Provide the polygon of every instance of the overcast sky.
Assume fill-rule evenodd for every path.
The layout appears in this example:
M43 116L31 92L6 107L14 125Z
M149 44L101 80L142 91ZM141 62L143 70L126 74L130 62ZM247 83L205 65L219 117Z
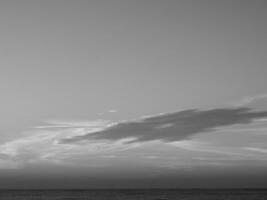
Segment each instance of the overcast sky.
M46 0L2 0L0 4L0 177L0 188L71 188L139 187L267 187L267 65L267 6L265 0L202 0L198 1L182 0L94 0L90 1Z

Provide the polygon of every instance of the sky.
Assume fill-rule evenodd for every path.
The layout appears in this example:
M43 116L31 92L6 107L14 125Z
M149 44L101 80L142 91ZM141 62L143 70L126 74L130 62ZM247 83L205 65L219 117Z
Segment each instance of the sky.
M0 151L0 188L150 188L235 187L267 187L267 78L267 27L266 0L223 0L203 0L199 1L183 0L92 0L88 1L52 0L43 1L35 0L2 0L0 4Z

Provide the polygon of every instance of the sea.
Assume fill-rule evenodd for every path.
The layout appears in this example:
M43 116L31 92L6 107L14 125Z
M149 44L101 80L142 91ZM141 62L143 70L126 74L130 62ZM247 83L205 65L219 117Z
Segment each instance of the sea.
M0 190L0 200L267 200L267 189L128 189L116 190L98 189L96 190Z

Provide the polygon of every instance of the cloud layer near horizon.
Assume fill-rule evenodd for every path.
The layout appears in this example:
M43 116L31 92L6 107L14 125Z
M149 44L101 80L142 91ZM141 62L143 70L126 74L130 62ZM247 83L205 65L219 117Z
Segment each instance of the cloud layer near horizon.
M36 126L30 131L26 133L22 137L0 144L0 163L3 168L21 168L25 166L41 163L46 163L51 165L78 166L90 167L95 166L109 166L111 160L123 163L125 158L128 161L133 160L137 157L142 158L149 158L157 163L157 166L185 165L189 161L191 166L200 165L198 158L212 160L205 163L213 165L213 160L219 156L226 160L248 160L253 159L262 161L266 160L266 152L265 133L263 133L266 127L267 111L255 111L245 107L233 107L231 108L220 108L205 110L201 110L193 109L149 116L134 120L115 122L105 120L87 121L67 121L53 120L47 121L45 125L40 126ZM169 162L165 162L166 154L169 158ZM157 151L160 147L162 151ZM155 163L149 163L154 166ZM221 135L224 134L223 139Z
M267 118L267 111L255 112L251 111L249 108L243 107L238 108L227 108L204 110L191 109L172 113L163 114L145 118L141 120L137 120L122 122L106 127L101 130L78 136L73 136L69 138L61 139L59 143L74 143L92 140L109 140L114 141L124 139L131 139L129 143L141 142L159 140L166 142L173 142L187 139L196 134L206 132L214 131L218 128L226 126L241 124L248 124L253 122L253 120Z

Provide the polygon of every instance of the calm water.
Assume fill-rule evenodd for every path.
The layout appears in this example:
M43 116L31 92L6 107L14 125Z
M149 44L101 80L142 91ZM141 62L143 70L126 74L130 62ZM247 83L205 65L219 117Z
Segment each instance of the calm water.
M0 190L0 200L267 200L267 190L213 190L200 190L196 189L178 190L155 189L153 190Z

